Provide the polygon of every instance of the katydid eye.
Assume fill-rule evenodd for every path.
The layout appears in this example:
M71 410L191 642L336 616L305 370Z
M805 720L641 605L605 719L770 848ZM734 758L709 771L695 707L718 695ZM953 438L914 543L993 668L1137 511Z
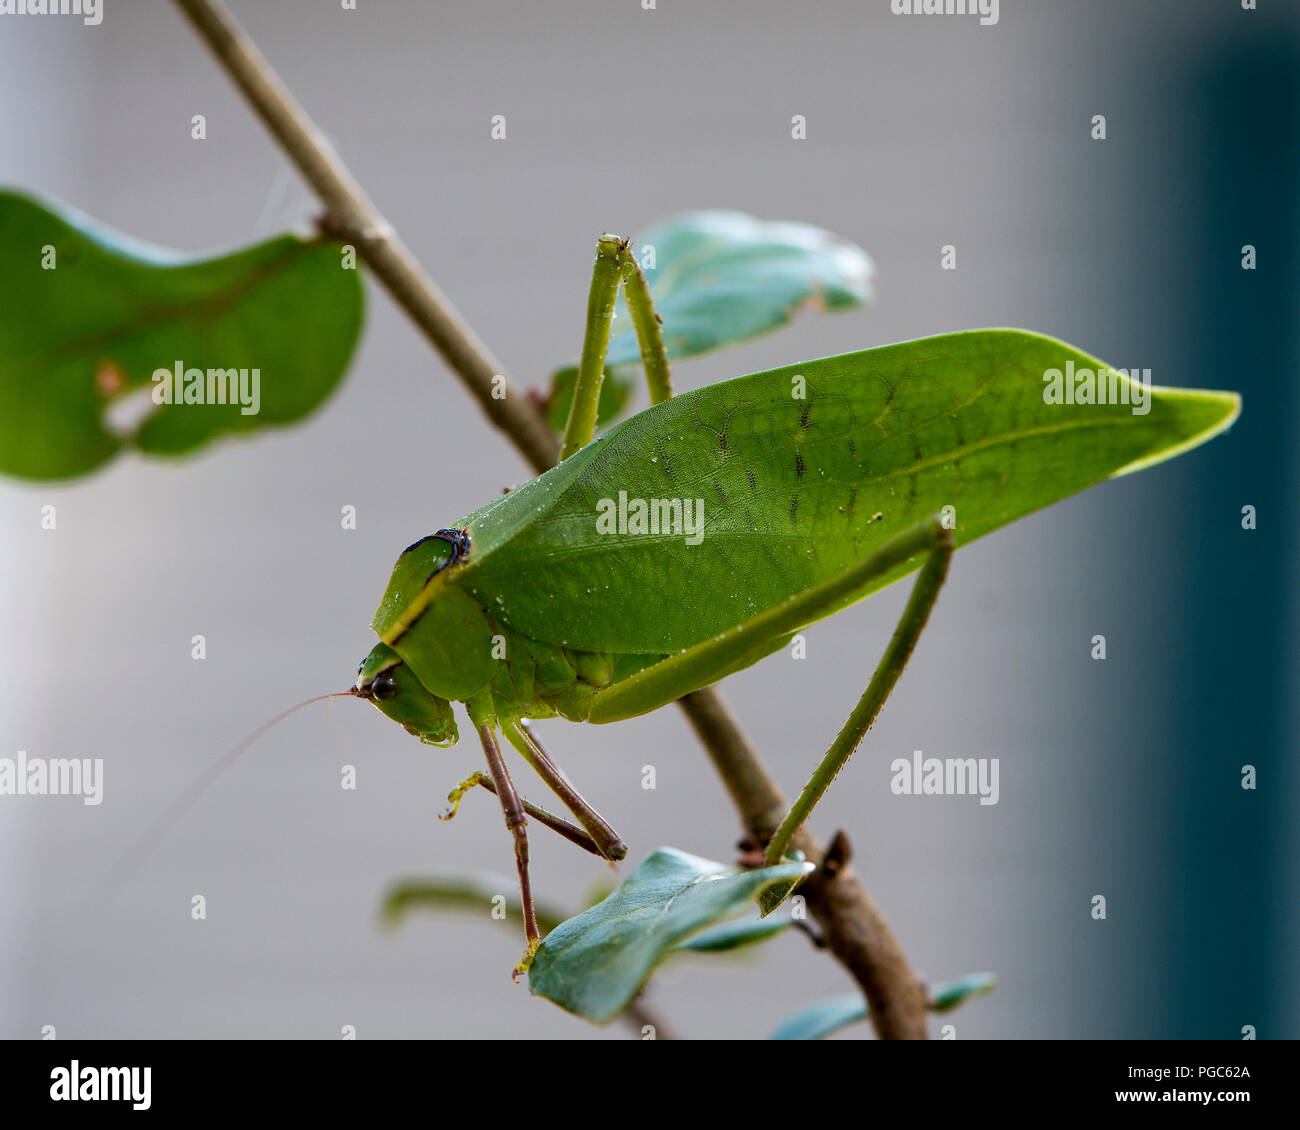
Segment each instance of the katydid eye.
M389 672L385 671L376 675L371 684L370 690L373 698L378 701L386 701L395 697L398 688L394 676Z

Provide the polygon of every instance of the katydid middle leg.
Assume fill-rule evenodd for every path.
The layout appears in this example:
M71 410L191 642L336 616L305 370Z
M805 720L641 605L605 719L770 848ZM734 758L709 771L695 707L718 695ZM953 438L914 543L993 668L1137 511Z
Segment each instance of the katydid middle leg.
M613 862L621 860L627 855L627 847L612 827L580 794L546 752L531 729L524 722L502 721L502 730L506 737L576 818L596 846L599 854Z

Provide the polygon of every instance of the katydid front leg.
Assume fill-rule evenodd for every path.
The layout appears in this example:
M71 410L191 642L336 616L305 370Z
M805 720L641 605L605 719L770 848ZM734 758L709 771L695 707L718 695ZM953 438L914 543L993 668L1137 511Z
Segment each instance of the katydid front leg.
M506 824L513 835L527 943L526 951L512 973L513 980L517 983L519 975L527 971L541 941L533 902L528 864L528 846L525 811L510 777L490 725L481 722L477 727L488 765L505 817Z
M650 404L657 404L673 397L673 388L667 355L660 327L663 320L654 309L648 285L640 266L626 245L623 249L625 264L623 284L624 298L635 330L648 387Z
M530 802L520 795L520 801L527 815L592 854L606 858L605 851L582 829ZM476 786L481 786L494 796L498 795L496 786L492 778L479 770L458 784L448 795L449 808L438 816L441 821L449 821L457 814L460 802L465 794Z
M584 341L570 409L561 446L560 462L591 441L595 430L600 392L604 377L604 366L618 289L624 273L627 241L608 234L599 238L588 303Z

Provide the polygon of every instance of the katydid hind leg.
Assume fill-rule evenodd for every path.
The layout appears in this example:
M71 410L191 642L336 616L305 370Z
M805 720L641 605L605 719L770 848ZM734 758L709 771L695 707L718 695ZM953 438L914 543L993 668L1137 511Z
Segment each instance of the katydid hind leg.
M709 639L681 651L592 696L588 721L600 724L647 713L711 683L766 653L775 641L844 605L882 576L919 556L951 549L951 532L934 516L887 539L864 560Z
M541 941L532 895L529 868L529 855L525 811L510 777L491 727L485 724L479 726L478 731L488 765L505 818L506 823L514 839L516 860L527 943L526 951L512 973L516 983L519 975L527 971Z
M797 832L836 776L847 762L876 718L904 669L933 608L949 567L952 551L951 541L945 540L929 556L921 568L904 612L885 652L857 705L769 843L764 861L770 865L780 861ZM772 908L764 906L765 913Z

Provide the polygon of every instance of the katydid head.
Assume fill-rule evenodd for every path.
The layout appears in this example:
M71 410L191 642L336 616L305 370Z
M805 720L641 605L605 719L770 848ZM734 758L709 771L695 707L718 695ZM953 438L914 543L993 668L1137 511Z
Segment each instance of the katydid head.
M446 720L433 731L454 734L448 702L467 701L489 683L495 667L493 630L480 606L454 582L458 571L451 567L464 561L469 552L469 536L464 530L441 530L410 545L399 557L371 625L382 641L362 665L356 691L369 690L371 677L390 669L393 679L380 681L381 695L393 688L415 707L386 707L380 695L368 694L386 713L411 729L435 715Z
M427 744L446 747L455 744L458 739L458 732L450 702L431 693L391 647L381 643L376 645L359 666L357 679L352 693L373 703L380 711Z

